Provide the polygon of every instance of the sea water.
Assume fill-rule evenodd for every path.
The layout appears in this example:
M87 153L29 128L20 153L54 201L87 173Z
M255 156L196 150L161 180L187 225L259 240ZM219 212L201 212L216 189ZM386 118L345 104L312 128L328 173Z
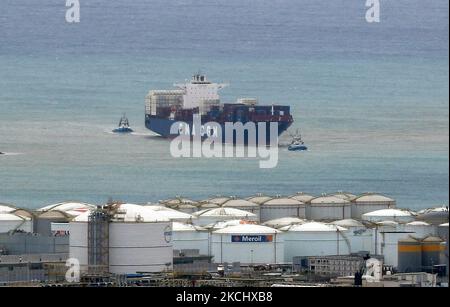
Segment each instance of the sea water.
M415 209L449 203L449 143L448 0L380 0L380 23L367 23L365 1L355 0L254 1L246 0L207 1L183 0L114 0L81 0L80 23L66 23L65 0L3 0L0 12L0 150L9 154L0 156L0 202L33 208L67 200L75 200L101 204L109 198L138 203L153 202L178 195L201 200L216 194L243 196L259 193L288 195L300 191L316 194L341 190L357 194L368 191L384 193L396 199L400 207ZM271 169L260 169L258 159L244 158L233 159L171 158L168 140L157 137L144 127L144 98L150 89L172 88L173 82L183 82L200 69L211 81L231 83L221 93L222 102L233 102L239 97L256 97L261 104L279 103L290 106L295 121L291 131L299 127L309 150L305 152L290 152L284 147L280 147L278 167ZM135 133L130 135L115 135L110 132L116 125L125 112ZM290 141L286 134L281 141Z

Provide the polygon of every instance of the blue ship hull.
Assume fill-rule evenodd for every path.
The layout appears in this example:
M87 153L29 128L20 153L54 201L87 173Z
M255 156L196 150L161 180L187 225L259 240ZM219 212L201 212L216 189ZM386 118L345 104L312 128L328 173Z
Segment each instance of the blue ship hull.
M147 114L145 120L145 124L148 129L166 138L175 138L180 134L171 134L170 131L171 126L179 121L150 115ZM292 122L284 121L279 121L278 124L278 134L276 139L278 143L278 138L282 133L288 129ZM270 144L270 125L266 123L266 140L265 144L268 145ZM223 135L222 142L226 144L225 133L225 125L221 124L222 133ZM247 133L244 133L244 144L248 144L248 137ZM234 133L233 138L233 144L237 144L236 136ZM256 129L256 142L258 143L259 136L258 135L258 129ZM192 121L190 122L185 122L192 128ZM204 124L203 120L201 124Z

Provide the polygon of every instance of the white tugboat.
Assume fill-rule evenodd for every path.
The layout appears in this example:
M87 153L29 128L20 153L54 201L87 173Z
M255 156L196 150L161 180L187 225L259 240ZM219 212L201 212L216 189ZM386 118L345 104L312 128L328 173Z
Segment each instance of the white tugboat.
M292 136L292 140L290 145L288 146L288 150L291 151L305 151L308 149L307 147L304 143L298 129L297 130L295 135L290 135Z
M124 113L124 115L121 117L118 128L117 128L112 131L115 133L129 133L134 131L130 128L128 119L127 118Z

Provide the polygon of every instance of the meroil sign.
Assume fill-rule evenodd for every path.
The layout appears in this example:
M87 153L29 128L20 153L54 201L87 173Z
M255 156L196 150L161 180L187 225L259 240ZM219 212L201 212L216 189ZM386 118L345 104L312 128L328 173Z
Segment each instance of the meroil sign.
M273 235L234 235L232 236L231 237L231 242L242 243L249 243L253 242L257 243L262 242L272 242L273 240Z

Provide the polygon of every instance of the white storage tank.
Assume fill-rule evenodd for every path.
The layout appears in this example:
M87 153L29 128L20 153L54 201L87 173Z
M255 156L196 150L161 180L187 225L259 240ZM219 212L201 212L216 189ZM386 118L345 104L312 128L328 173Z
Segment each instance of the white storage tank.
M193 220L194 224L202 226L217 222L230 220L241 219L256 221L258 220L258 217L253 213L246 211L233 208L228 208L224 207L226 208L221 208L209 209L199 213L197 216L197 219Z
M173 249L175 250L198 249L200 255L209 255L209 235L208 231L201 227L190 224L181 223L177 222L173 222L172 227L172 235Z
M293 225L281 228L280 230L285 231L284 235L285 247L285 261L289 263L293 261L293 257L299 256L303 257L310 256L345 255L350 253L350 243L347 238L348 230L342 227L318 222L308 222L308 223Z
M425 209L418 212L416 213L418 214L417 219L418 220L424 221L430 224L437 225L439 225L445 223L449 221L449 211L448 206L441 206L443 207L438 207Z
M302 192L297 192L297 193L289 197L291 198L299 201L306 204L307 203L314 198L315 198L315 196Z
M389 197L380 194L372 193L364 193L352 199L352 213L351 215L353 219L361 219L364 213L366 213L384 209L391 209L396 207L396 201Z
M284 250L282 234L280 231L269 227L258 225L245 224L241 225L227 227L213 232L211 244L215 263L234 262L239 262L242 264L271 264L282 263L284 259Z
M121 274L132 274L140 272L160 272L171 268L173 256L171 223L169 219L158 213L143 206L131 204L122 204L118 206L118 210L109 224L109 269L110 273ZM82 270L87 270L88 260L88 223L89 211L71 220L69 225L70 237L69 242L70 257L79 259Z
M266 226L277 229L288 226L296 224L300 224L308 222L306 221L308 220L297 218L299 217L282 217L284 218L280 218L267 221L262 224L265 226Z
M429 236L436 236L437 234L437 226L431 225L428 223L421 221L415 221L404 224L400 224L398 229L406 232L410 232L410 235L414 237L415 238L422 239Z
M0 233L5 233L17 231L25 232L29 233L33 231L33 224L31 219L27 217L21 216L19 216L13 213L1 212L0 213Z
M260 221L264 222L275 219L285 217L292 217L305 218L306 214L306 205L300 201L287 197L278 196L261 204L260 211Z
M348 233L347 237L349 238L351 247L351 252L356 253L362 251L366 251L373 255L374 251L374 246L372 242L373 233L372 229L368 229L365 225L358 221L353 219L346 219L342 220L338 220L331 223L331 224L342 227L348 229Z
M389 266L398 267L398 241L410 238L411 233L406 232L401 229L401 225L397 222L391 220L387 220L374 223L373 234L373 244L375 248L375 254L383 255L384 259L383 263Z
M349 201L335 196L324 195L312 199L307 203L306 212L306 218L309 220L315 220L332 221L340 219L347 219L351 218L351 204Z
M223 203L221 206L223 207L234 208L246 211L253 213L259 218L260 214L260 206L257 204L247 200L243 199L235 198L231 198Z
M181 197L182 196L177 196L176 198L159 201L161 202L159 203L169 208L171 208L179 211L182 212L190 214L196 211L199 204L195 201L190 199Z
M389 221L393 221L401 223L408 223L414 221L415 217L413 212L407 210L395 209L384 209L366 213L362 215L362 220L372 222Z

